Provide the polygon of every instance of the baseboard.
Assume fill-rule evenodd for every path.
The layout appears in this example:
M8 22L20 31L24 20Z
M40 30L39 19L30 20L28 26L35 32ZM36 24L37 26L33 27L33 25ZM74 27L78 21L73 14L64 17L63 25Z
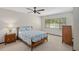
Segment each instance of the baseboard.
M60 37L63 37L60 35L54 34L48 33L48 34Z
M2 44L6 42L1 42L0 44Z

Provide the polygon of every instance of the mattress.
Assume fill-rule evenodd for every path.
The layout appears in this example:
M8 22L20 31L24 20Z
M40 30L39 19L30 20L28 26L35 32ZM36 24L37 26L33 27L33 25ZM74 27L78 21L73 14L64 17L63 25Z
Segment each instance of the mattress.
M26 31L21 31L19 32L19 36L21 39L29 44L31 44L31 40L33 42L36 42L42 39L47 37L48 35L45 33L41 31L33 31L35 30L28 31L24 30Z

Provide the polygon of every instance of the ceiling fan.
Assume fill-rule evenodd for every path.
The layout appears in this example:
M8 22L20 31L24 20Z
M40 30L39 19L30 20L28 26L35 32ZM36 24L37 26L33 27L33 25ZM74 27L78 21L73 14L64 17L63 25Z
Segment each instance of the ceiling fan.
M44 11L46 9L39 9L38 11L37 7L33 7L33 9L27 8L26 9L31 11L31 12L40 14L40 11Z

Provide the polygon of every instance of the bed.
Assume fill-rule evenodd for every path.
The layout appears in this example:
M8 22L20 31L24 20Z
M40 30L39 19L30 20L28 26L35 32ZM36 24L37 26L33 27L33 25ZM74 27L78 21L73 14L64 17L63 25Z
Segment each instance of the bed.
M31 26L22 26L24 27L19 27L18 30L18 35L19 39L21 39L25 44L26 42L27 46L31 47L31 50L33 50L33 48L45 42L46 41L48 41L48 37L47 33L43 32L44 31L39 31L33 30Z

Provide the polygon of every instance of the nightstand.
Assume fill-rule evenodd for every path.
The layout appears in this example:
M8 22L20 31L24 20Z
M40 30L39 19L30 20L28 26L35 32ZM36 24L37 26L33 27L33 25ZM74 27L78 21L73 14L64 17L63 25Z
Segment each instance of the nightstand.
M14 42L16 41L16 37L17 38L15 33L9 33L11 34L6 34L5 37L5 44L9 43Z

